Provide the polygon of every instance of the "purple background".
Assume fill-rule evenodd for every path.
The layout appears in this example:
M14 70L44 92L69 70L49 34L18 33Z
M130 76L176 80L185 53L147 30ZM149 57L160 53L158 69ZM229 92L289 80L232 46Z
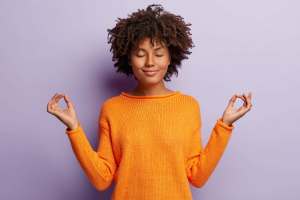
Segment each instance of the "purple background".
M0 199L31 199L56 200L71 199L75 200L88 199L109 199L114 186L103 192L95 190L84 175L73 153L68 139L64 132L66 127L57 119L46 112L46 105L54 93L63 92L69 95L75 104L79 118L93 147L97 147L97 119L102 101L134 86L134 80L115 72L107 42L107 28L112 28L117 17L123 17L139 8L144 8L154 1L88 1L70 0L34 1L0 0L0 33L1 141ZM295 200L300 198L299 124L300 116L300 50L299 1L256 0L248 1L229 0L225 1L163 1L166 10L183 16L186 21L192 23L193 40L196 46L188 60L184 61L178 77L172 76L172 83L167 83L167 87L195 96L201 104L203 145L205 145L217 118L222 115L230 97L235 93L253 91L253 109L242 118L234 123L235 127L232 138L217 168L203 188L197 189L191 186L194 199L217 200L242 200L265 199L279 200L284 199ZM243 104L239 99L236 106Z

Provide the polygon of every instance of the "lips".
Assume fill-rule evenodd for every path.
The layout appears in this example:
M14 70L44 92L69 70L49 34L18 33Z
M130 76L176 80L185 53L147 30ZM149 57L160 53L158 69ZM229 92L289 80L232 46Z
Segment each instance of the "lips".
M144 70L142 71L146 74L145 75L149 76L153 76L160 70Z
M142 70L145 72L157 72L159 70Z

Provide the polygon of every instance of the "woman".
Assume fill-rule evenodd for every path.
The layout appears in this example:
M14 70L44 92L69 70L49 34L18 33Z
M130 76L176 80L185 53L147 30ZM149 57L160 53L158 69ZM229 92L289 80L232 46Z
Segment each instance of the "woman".
M120 200L143 200L147 199L152 200L168 199L177 200L192 199L189 183L198 188L202 187L211 175L222 155L232 134L233 123L247 113L252 106L251 101L251 92L247 95L233 95L221 117L217 120L205 149L202 148L201 131L202 123L200 111L200 105L195 98L179 91L173 91L165 87L164 81L169 81L172 74L178 74L177 67L181 65L181 61L187 58L188 50L193 46L188 26L181 17L164 11L160 5L151 4L146 10L138 10L125 19L120 19L114 28L109 30L111 47L117 71L128 75L133 75L138 85L131 91L123 92L106 100L101 107L99 118L99 145L96 151L92 148L78 119L71 99L66 94L55 94L48 104L48 112L54 115L67 126L66 131L71 143L75 155L88 178L95 188L102 191L108 188L114 180L116 185L111 199ZM238 97L245 102L238 110L234 110L234 104ZM63 110L59 108L58 103L63 97L67 104L67 108Z

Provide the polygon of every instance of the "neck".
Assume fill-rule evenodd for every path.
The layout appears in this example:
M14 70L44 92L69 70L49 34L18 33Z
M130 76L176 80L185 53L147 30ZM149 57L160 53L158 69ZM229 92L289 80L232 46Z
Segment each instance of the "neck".
M170 92L173 92L167 88L166 88L163 81L160 82L160 83L153 85L143 85L139 83L138 84L132 92L135 95L157 95L166 94Z

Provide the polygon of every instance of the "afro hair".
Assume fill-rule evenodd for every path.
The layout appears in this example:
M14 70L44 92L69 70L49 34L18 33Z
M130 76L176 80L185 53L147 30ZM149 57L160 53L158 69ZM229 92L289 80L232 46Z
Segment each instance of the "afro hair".
M126 18L117 18L115 27L111 29L107 29L108 33L108 43L111 43L110 53L112 50L113 54L112 61L114 61L114 67L116 67L118 72L124 73L128 76L134 74L129 63L131 51L134 50L142 39L149 36L152 46L154 41L157 41L168 47L170 54L170 64L164 78L165 81L171 81L170 77L175 73L178 77L178 67L180 67L183 59L188 59L187 55L192 53L188 50L194 46L190 31L191 23L185 23L182 17L163 10L162 4L151 4L145 9L139 9L131 14Z

